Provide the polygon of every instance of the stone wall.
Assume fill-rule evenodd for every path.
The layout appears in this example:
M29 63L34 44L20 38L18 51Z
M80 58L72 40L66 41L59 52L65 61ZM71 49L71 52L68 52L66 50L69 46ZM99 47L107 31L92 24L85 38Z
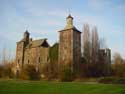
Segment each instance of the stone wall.
M21 42L17 42L16 56L16 60L17 66L23 67L23 65L28 64L32 64L36 66L43 65L48 62L49 62L49 47L45 45L46 46L42 45L37 47L25 47L29 44L26 45L24 41L19 41Z
M17 42L16 57L16 62L21 66L24 62L23 63L24 59L24 42Z
M49 58L49 48L48 47L44 47L40 46L42 47L38 47L27 49L25 49L24 57L25 55L24 59L24 63L27 64L33 64L34 65L47 63Z
M67 29L59 32L60 34L59 39L60 37L59 46L59 65L63 66L64 65L68 65L70 68L72 72L76 72L79 71L80 67L81 53L81 33L78 31L73 30L75 29Z
M76 73L80 71L81 55L81 32L75 31L73 31L73 64L74 62L73 66L74 64L74 69L73 69Z
M66 30L68 31L60 32L60 36L59 49L59 62L61 63L65 63L65 64L73 62L72 61L72 57L73 59L72 52L72 48L71 50L72 46L71 43L72 45L71 41L72 43L71 39L73 38L71 38L72 36L70 32L73 32L70 30Z

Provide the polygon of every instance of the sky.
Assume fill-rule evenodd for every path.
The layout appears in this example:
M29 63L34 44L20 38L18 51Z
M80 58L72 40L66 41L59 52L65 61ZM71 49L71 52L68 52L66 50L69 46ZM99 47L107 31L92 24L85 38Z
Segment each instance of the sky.
M78 30L82 31L83 29L83 24L88 23L90 26L90 30L95 26L97 27L100 38L105 40L106 46L107 47L111 49L112 55L113 56L115 52L120 53L125 59L125 0L0 0L0 58L3 56L1 56L3 49L6 49L6 51L9 55L9 56L14 58L16 53L16 42L23 38L23 34L26 30L27 29L29 31L30 35L33 39L47 38L50 45L51 44L52 45L59 40L58 35L58 31L63 29L65 27L66 21L66 17L68 16L69 12L74 18L74 25Z

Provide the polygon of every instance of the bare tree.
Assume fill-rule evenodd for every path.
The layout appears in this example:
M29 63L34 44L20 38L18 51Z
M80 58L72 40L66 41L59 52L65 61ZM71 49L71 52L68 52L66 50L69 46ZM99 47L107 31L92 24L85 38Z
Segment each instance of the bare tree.
M7 54L6 47L4 47L2 51L2 63L5 64L7 60Z
M11 49L8 49L5 45L2 49L1 53L0 54L0 59L2 64L11 63L14 61L14 53L13 55Z
M88 24L84 24L83 35L83 56L87 63L90 63L90 58L91 46L90 48L91 45L90 40L90 36L89 25Z
M98 51L100 47L98 34L97 29L95 26L92 30L92 63L97 63L98 61Z
M121 77L125 77L125 65L124 60L120 54L119 53L115 53L113 58L113 62L112 67L114 76Z
M113 57L113 63L116 64L122 64L123 63L123 59L119 53L115 53Z

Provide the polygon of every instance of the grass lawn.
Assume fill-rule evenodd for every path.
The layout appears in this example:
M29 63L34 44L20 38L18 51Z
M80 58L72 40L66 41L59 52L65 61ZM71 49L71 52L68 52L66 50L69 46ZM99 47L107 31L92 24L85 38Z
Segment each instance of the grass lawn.
M86 84L82 82L55 82L39 81L17 81L11 80L13 81L7 80L9 81L5 80L0 80L0 94L125 94L125 85L120 85L104 84Z

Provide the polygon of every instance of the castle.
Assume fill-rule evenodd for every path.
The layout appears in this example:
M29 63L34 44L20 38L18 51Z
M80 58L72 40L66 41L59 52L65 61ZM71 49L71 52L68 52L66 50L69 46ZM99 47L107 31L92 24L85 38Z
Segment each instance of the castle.
M59 31L59 41L58 58L58 64L60 69L63 69L63 66L68 66L71 72L76 74L79 73L81 65L81 33L73 24L73 17L69 14L67 18L66 19L66 24L65 28ZM18 42L17 41L16 57L16 61L17 65L22 67L26 64L34 64L38 69L40 64L41 65L50 62L49 53L50 47L47 41L47 39L32 40L32 38L30 38L30 35L28 31L26 30L24 33L23 39ZM110 51L109 49L105 50L106 49L100 49L99 51L99 55L100 61L104 61L102 62L107 63L108 66L110 66L111 60L111 56Z
M30 38L30 35L28 31L26 30L24 33L23 39L18 42L17 42L16 57L16 61L18 65L23 67L23 65L28 64L32 64L36 66L36 67L40 65L41 64L47 63L49 59L49 45L47 41L47 39L32 40L32 38Z

